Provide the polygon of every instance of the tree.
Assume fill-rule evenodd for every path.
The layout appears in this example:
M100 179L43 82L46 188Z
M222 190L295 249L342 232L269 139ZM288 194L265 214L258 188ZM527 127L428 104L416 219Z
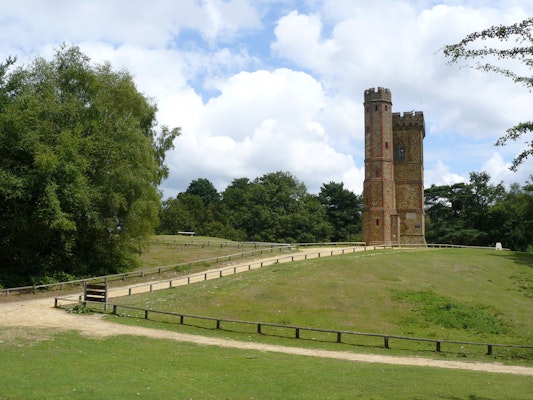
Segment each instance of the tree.
M130 74L125 71L113 71L109 64L95 65L76 47L62 46L50 62L38 57L31 65L8 74L0 67L0 194L0 245L0 279L6 284L22 284L67 274L79 276L120 271L132 266L146 236L152 232L157 222L160 199L158 184L169 174L164 162L165 152L170 149L179 129L157 128L155 104L138 92Z
M491 208L488 216L493 228L493 235L495 240L500 242L506 247L519 251L533 251L533 185L527 184L521 188L518 184L513 184L508 192L504 197L502 201L497 203Z
M185 193L198 196L202 199L205 205L216 204L220 199L220 195L217 191L213 184L207 179L203 178L198 178L200 179L193 180L189 185Z
M486 246L493 245L497 242L506 242L508 246L510 242L506 239L509 235L509 223L504 223L505 218L514 223L521 217L526 225L527 217L523 211L526 205L527 195L519 198L507 196L503 183L490 184L490 175L485 172L477 173L471 171L469 183L459 183L448 186L432 186L425 190L426 218L426 238L428 242ZM509 202L508 214L503 215L501 206L507 201ZM515 210L519 210L520 217L513 214ZM518 207L517 202L521 203Z
M468 35L459 43L445 46L443 51L445 56L450 58L450 65L461 60L475 59L480 60L472 67L485 72L493 72L512 79L516 83L525 85L530 91L533 87L533 75L529 75L533 67L533 17L518 23L507 26L493 26L480 32L475 32ZM533 121L522 122L507 130L505 135L496 142L497 146L505 145L509 140L514 141L533 132ZM510 169L514 172L533 152L533 140L526 141L526 148L514 159ZM508 66L512 59L521 64L517 68L520 72L511 71ZM506 46L502 46L499 42L513 42ZM493 44L491 46L481 45L480 42Z
M360 232L361 228L361 219L360 214L362 207L362 201L361 197L344 188L344 183L339 183L332 182L322 185L318 196L322 204L325 208L328 219L334 229L332 241L342 241L349 240L350 234Z

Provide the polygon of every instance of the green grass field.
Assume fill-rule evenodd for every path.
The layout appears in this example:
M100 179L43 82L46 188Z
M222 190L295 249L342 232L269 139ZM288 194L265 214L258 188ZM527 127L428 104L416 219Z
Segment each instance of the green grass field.
M114 303L132 304L155 309L237 319L434 338L503 343L533 344L533 256L519 253L463 249L371 251L270 266L262 269L186 286L113 300ZM247 350L227 349L139 337L124 336L101 339L85 338L74 332L60 333L29 329L12 329L0 326L0 399L122 399L126 398L169 399L450 399L480 400L531 399L533 378L515 375L350 362ZM392 342L392 349L385 349L377 343L327 343L315 340L300 340L272 335L259 335L250 330L214 330L212 322L204 326L178 325L175 319L161 317L156 321L110 316L106 320L239 340L265 342L293 346L396 355L418 355L470 361L477 360L532 366L533 351L497 351L492 358L483 354L486 349L454 348L437 355L431 347ZM158 245L155 258L173 257L176 247Z
M533 256L518 253L465 249L425 249L376 251L343 255L274 266L189 286L118 299L113 302L146 308L222 318L364 332L370 332L453 340L533 345L533 320L530 313L533 308ZM157 317L164 321L173 321L170 317ZM523 355L529 359L532 352L525 351Z
M0 399L20 400L71 399L266 399L441 399L468 400L531 399L532 378L523 376L430 368L368 364L273 353L208 347L140 337L123 336L104 339L89 339L74 333L48 334L48 340L36 341L26 335L25 342L9 346L0 343Z

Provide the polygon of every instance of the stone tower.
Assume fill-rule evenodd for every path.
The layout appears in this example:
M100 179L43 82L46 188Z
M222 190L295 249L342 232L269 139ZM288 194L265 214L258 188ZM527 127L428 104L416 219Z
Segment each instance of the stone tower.
M365 157L364 204L362 218L362 240L369 244L425 244L423 200L423 139L425 135L425 127L423 113L392 113L391 91L382 87L366 90L364 94L365 122Z

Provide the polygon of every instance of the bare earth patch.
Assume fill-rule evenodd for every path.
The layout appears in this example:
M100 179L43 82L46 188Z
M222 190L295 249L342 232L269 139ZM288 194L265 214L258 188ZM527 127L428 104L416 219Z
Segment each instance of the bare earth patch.
M417 357L402 357L379 355L358 354L350 352L309 349L247 342L185 334L148 328L116 324L102 320L100 314L86 315L69 314L63 310L54 308L54 298L43 298L21 301L0 303L0 345L31 345L39 341L51 339L56 332L71 330L79 331L83 335L91 337L102 337L122 335L133 335L153 338L173 340L201 345L290 354L343 360L357 362L377 363L468 370L475 371L533 376L533 367L511 366L493 363L449 361L429 359ZM306 250L305 253L299 253L294 256L305 254L310 259L318 250ZM111 292L110 296L114 297L123 295L126 288L120 291ZM320 249L321 256L334 254L325 249ZM338 254L340 249L336 248L332 250Z

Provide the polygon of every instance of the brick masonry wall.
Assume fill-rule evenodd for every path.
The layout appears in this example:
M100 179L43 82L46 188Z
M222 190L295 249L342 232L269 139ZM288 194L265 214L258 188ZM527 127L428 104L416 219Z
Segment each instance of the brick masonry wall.
M423 112L407 113L392 113L391 90L380 88L366 90L364 94L365 120L365 160L364 205L362 218L363 230L363 241L370 243L410 243L425 244L423 201L423 140L426 133Z

